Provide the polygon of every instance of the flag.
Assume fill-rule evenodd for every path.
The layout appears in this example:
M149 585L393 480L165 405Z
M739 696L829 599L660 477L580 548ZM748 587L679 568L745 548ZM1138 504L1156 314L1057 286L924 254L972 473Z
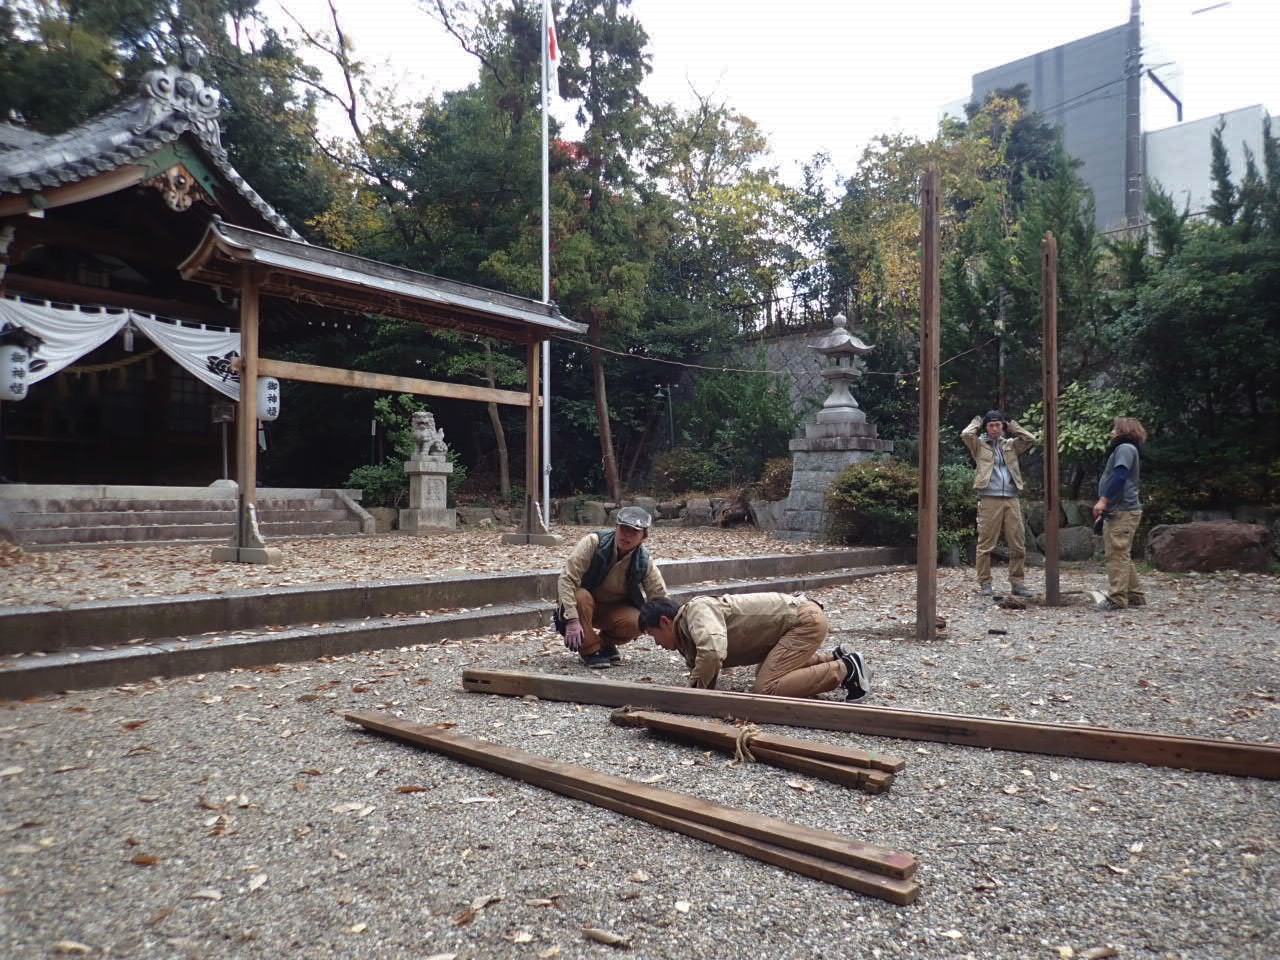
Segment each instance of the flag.
M558 77L558 69L560 62L560 50L553 20L548 0L545 10L547 57L547 81L550 98L558 98L559 94Z

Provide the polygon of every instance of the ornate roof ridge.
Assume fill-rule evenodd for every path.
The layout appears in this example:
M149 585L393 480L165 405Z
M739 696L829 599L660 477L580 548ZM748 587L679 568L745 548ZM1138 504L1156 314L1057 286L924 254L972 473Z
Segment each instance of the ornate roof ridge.
M62 133L44 137L0 153L0 195L38 191L85 179L133 162L188 133L195 138L213 165L257 212L280 233L294 239L302 238L247 182L230 163L221 140L219 91L193 72L194 58L190 58L182 65L168 65L147 72L140 80L136 96Z

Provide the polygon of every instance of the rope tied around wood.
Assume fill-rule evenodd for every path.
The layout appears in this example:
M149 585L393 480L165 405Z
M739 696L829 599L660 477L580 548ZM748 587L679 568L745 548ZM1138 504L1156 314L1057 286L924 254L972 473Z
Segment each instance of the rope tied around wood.
M750 742L764 732L757 724L746 724L738 728L735 744L735 759L729 764L731 768L741 763L752 763L757 761L750 749Z

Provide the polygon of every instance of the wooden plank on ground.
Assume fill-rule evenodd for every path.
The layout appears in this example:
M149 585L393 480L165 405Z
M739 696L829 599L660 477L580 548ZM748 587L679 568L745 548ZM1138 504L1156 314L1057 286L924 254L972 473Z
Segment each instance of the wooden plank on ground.
M853 786L868 793L881 793L888 789L894 781L894 774L866 768L828 762L752 745L752 753L758 761L807 774L813 777L848 786Z
M918 898L920 888L917 881L884 876L837 863L683 818L588 790L562 784L558 792L721 847L794 872L900 905L910 904Z
M445 730L374 712L347 712L346 720L443 754L557 792L563 786L582 789L754 839L885 876L907 879L915 873L918 865L914 856L891 848L854 841L842 835L738 809L721 806L694 796L663 790L645 784Z
M1032 722L894 709L828 701L495 670L468 670L463 672L463 686L468 691L664 711L908 739L1117 762L1131 762L1239 776L1280 779L1280 746L1265 743L1233 741L1096 727Z
M822 743L760 731L752 737L750 743L753 751L757 745L794 755L810 757L831 763L865 767L891 773L901 772L906 766L906 760L898 756ZM694 731L705 730L712 735L727 734L736 740L738 728L718 722L644 710L614 711L611 719L616 725L639 726L672 731L685 730Z

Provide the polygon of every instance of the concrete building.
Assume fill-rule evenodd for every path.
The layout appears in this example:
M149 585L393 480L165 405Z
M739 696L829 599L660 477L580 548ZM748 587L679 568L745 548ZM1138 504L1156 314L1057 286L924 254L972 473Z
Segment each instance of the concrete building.
M1140 30L1136 17L1129 23L974 74L972 99L980 104L989 92L1024 84L1031 92L1029 107L1060 128L1067 152L1082 163L1079 173L1094 194L1097 224L1103 229L1123 224L1141 208L1141 81Z
M1246 146L1252 154L1261 174L1263 170L1262 146L1263 126L1267 113L1262 105L1252 105L1247 107L1146 133L1144 138L1145 176L1148 183L1157 184L1172 196L1177 210L1189 209L1193 216L1202 213L1208 207L1213 186L1211 175L1211 137L1219 122L1223 123L1223 143L1227 151L1233 183L1240 184L1246 168Z

